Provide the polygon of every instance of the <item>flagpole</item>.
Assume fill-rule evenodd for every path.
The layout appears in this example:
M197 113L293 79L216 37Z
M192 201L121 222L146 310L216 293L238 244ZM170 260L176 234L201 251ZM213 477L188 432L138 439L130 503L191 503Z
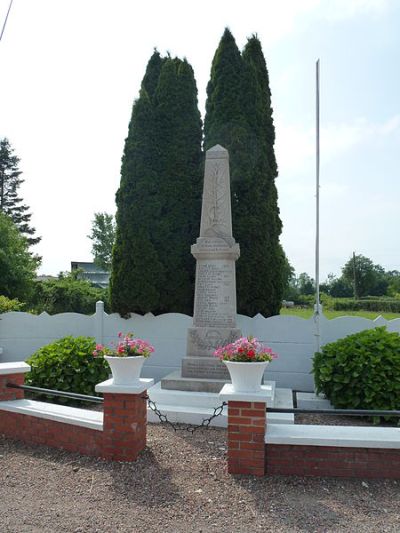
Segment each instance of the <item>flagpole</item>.
M13 1L14 0L10 0L9 8L8 9L3 25L0 36L0 41L1 41L7 22L8 18L11 8Z
M319 191L320 187L319 183L320 171L320 86L319 88L320 80L320 68L319 70L320 63L318 58L316 65L316 230L315 253L315 277L316 297L316 301L314 317L316 325L316 351L320 351L320 312L321 308L320 303L319 278Z

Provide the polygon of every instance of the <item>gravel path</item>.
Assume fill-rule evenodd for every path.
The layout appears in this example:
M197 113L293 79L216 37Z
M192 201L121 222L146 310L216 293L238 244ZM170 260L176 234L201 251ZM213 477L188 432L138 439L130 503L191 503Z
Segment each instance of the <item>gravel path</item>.
M227 533L280 532L400 532L400 481L347 480L273 477L269 478L233 477L226 473L225 452L226 431L222 429L201 430L192 435L156 425L148 425L148 446L135 464L110 463L42 447L25 446L0 436L0 533L49 532L53 533L164 532L178 533L205 532Z

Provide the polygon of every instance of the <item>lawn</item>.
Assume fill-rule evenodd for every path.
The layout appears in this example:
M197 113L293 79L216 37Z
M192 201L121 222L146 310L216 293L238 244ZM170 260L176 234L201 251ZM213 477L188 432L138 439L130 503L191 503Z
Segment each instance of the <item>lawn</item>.
M324 310L324 314L326 318L331 319L343 316L358 316L373 320L380 315L389 320L397 318L400 318L400 313L392 313L364 311L340 311ZM313 310L310 308L305 309L301 308L282 308L280 312L281 315L286 315L297 316L303 318L310 318L313 314Z

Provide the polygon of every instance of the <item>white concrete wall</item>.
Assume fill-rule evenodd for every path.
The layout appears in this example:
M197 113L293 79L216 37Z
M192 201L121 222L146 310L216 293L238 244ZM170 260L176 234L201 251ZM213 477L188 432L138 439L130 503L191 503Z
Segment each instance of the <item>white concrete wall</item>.
M161 315L156 317L150 314L144 316L134 315L129 319L123 319L117 314L106 315L103 310L103 305L98 303L95 314L90 316L73 313L67 313L51 316L44 313L38 316L20 312L12 312L0 315L0 347L4 348L0 358L0 362L22 361L26 359L40 347L67 335L82 335L95 337L97 341L107 344L117 340L118 331L125 333L132 331L136 335L149 341L155 346L155 353L146 361L142 377L152 377L157 381L167 374L180 368L182 358L186 352L186 330L192 323L192 318L185 315L173 313ZM237 322L244 335L253 335L273 348L280 357L270 364L265 375L266 379L275 380L278 387L286 387L303 391L313 391L314 387L311 373L311 360L316 348L316 325L314 318L304 319L292 316L277 316L266 319L260 315L253 318L239 315ZM400 319L387 321L380 317L374 321L358 317L341 317L328 321L323 315L320 321L321 345L328 343L352 333L382 325L386 325L389 331L400 332Z

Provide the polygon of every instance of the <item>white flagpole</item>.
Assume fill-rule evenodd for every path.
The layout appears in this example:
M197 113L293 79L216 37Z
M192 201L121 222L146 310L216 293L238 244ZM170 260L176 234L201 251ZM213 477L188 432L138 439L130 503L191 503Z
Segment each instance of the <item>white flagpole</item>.
M13 1L14 0L10 0L9 8L8 9L3 25L0 36L0 41L1 41L7 22L8 18L11 8Z
M315 254L315 273L316 301L314 316L316 325L316 351L320 351L320 312L321 308L320 303L319 280L319 192L320 184L319 186L320 163L320 132L319 125L320 119L319 98L320 94L319 85L320 76L319 67L319 58L316 63L316 231Z

